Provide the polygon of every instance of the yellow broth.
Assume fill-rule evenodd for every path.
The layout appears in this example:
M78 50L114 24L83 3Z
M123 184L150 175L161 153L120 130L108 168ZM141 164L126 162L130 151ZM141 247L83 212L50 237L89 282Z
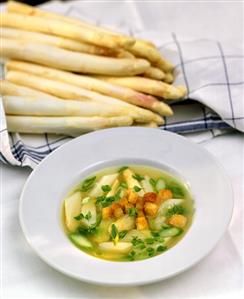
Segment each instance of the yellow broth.
M62 207L62 221L65 233L74 245L84 252L96 257L113 261L131 261L149 258L162 253L171 248L181 240L187 232L191 225L194 213L194 207L193 200L188 185L168 172L159 169L146 166L131 165L123 171L119 171L121 167L108 168L92 174L88 178L88 185L84 184L84 180L78 184L72 189L64 200ZM119 173L116 179L111 185L102 185L103 188L96 188L100 181L106 176L110 176ZM148 189L143 187L143 182L150 177L150 184L153 191L147 193ZM113 196L108 196L115 185L117 180L119 185ZM140 224L138 218L142 217L144 227L145 225L144 217L147 223L147 227L140 228ZM171 198L160 200L160 197L171 192L172 196L168 195ZM132 195L138 199L133 205L129 200ZM125 177L126 172L132 173L132 181L130 175L127 181ZM129 188L136 181L141 190L135 187ZM148 215L154 211L151 207L158 209L155 215ZM98 189L99 196L90 196ZM71 210L75 206L70 205L74 202L78 208ZM161 184L157 190L157 179ZM90 185L89 180L91 177L94 181ZM118 210L121 214L121 209L124 213L119 216ZM186 219L186 224L182 227L178 227L183 225ZM117 196L121 188L122 192ZM146 201L154 199L154 202ZM129 228L123 231L123 227ZM81 192L82 186L85 186ZM96 221L91 224L90 221ZM125 202L125 206L121 204ZM153 196L149 193L154 193Z

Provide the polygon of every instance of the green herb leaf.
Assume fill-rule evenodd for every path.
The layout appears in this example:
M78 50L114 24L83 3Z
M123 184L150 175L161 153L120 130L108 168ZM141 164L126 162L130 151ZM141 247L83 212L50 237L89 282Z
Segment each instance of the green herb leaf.
M184 192L181 187L180 187L176 185L170 185L166 187L168 188L166 189L170 189L172 191L174 199L175 198L180 198L184 197L185 193L184 195Z
M147 244L153 244L154 242L154 238L146 238L145 241Z
M134 250L133 250L128 254L128 258L131 260L134 260L136 254Z
M81 212L80 214L74 217L74 219L78 221L84 218L84 216Z
M112 224L111 231L111 236L112 240L116 240L114 239L116 238L118 234L118 230L115 224Z
M86 220L90 220L92 217L91 211L90 211L85 215L83 215Z
M136 236L134 237L133 237L131 242L133 246L135 246L139 245L144 244L144 242Z
M154 192L157 192L156 187L156 185L157 181L155 179L151 178L149 179L149 183L150 183L152 187Z
M85 235L90 234L94 234L96 232L96 228L97 224L95 222L95 224L88 226L90 227L79 226L77 230L77 232Z
M124 166L122 167L117 171L120 173L121 173L125 170L128 169L128 166Z
M125 182L121 182L119 186L119 188L127 189L128 187L127 183Z
M155 188L156 183L156 182L157 181L152 178L150 178L149 181L153 188L154 186Z
M135 192L138 192L142 190L143 189L137 186L134 186L133 188Z
M88 178L82 182L80 189L82 192L86 192L91 189L94 185L96 178L96 176L95 176Z
M107 192L111 191L111 186L109 185L104 185L101 187L102 191Z
M119 239L123 239L128 232L127 230L122 230L124 231L119 232Z
M138 181L139 182L140 182L145 179L144 176L139 175L141 174L135 173L132 177Z
M168 247L164 246L161 245L157 247L157 252L162 252L168 249L166 248Z
M174 205L173 207L169 208L165 214L166 217L171 217L173 215L177 214L181 214L181 215L185 213L185 209L180 205Z
M154 248L150 247L149 247L147 248L146 249L146 250L148 254L149 257L150 255L150 257L154 255L155 251Z
M138 212L137 214L137 209L135 208L130 208L128 211L129 216L133 217L137 216Z

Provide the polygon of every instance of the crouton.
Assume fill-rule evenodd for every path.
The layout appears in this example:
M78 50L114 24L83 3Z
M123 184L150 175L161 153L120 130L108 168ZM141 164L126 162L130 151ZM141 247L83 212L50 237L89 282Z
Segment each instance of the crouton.
M104 220L109 218L112 217L112 212L113 214L112 209L111 207L106 207L102 209L102 219L104 219Z
M157 203L159 204L164 201L168 199L169 199L173 198L173 194L171 190L167 189L162 189L164 190L160 190L157 196Z
M144 230L148 228L148 224L147 220L145 216L140 216L136 218L136 228L139 230Z
M187 222L187 218L185 216L176 214L176 215L171 216L168 221L168 223L178 228L182 228L185 227L185 226Z
M113 203L111 206L112 211L116 210L116 209L120 208L120 205L117 203Z
M124 197L120 199L119 204L124 210L125 208L125 207L128 203L128 201L126 197Z
M136 203L138 199L138 195L136 194L137 193L131 190L129 190L128 198L128 202L132 204L136 204Z
M117 208L113 211L114 216L117 218L119 218L124 215L123 211L121 207Z
M149 193L145 193L143 197L146 203L147 202L155 202L157 198L157 194L154 192L147 192Z
M154 217L156 216L158 209L159 208L157 204L150 202L145 202L144 207L144 208L146 215L148 215Z

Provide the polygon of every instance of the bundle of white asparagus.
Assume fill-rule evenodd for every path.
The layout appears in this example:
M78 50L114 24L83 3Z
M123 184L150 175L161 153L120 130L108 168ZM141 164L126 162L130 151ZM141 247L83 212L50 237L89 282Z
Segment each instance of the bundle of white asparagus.
M8 130L12 132L35 133L55 133L76 136L82 133L108 127L136 125L154 127L163 124L163 116L171 116L173 111L166 101L183 99L187 89L183 86L173 86L173 65L163 57L152 42L125 35L75 19L38 9L31 6L13 1L9 1L7 5L7 12L1 13L0 23L1 27L0 36L1 40L0 55L5 61L5 80L0 81L0 89L6 114Z

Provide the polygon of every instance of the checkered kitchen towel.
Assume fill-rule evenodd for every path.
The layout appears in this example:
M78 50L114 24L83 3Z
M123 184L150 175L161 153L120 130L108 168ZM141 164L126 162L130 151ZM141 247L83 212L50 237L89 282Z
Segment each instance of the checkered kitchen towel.
M161 32L155 32L143 30L137 31L129 29L125 24L119 24L120 31L125 32L141 37L150 39L154 41L164 56L174 63L176 78L174 84L178 85L182 84L186 85L188 92L187 99L174 104L175 116L165 119L165 123L160 129L183 134L198 142L232 130L238 130L244 133L244 111L243 102L244 98L243 59L244 57L242 49L216 40L204 39L193 40L184 38L173 33L169 34L168 37L162 37ZM55 149L71 139L71 137L46 134L40 135L14 134L8 133L5 121L4 109L0 97L0 158L3 162L21 166L29 166L33 168L46 156ZM82 9L82 2L77 6L75 1L65 4L56 1L45 4L45 8L78 18L87 19L87 16ZM98 23L106 26L106 16L101 15Z

